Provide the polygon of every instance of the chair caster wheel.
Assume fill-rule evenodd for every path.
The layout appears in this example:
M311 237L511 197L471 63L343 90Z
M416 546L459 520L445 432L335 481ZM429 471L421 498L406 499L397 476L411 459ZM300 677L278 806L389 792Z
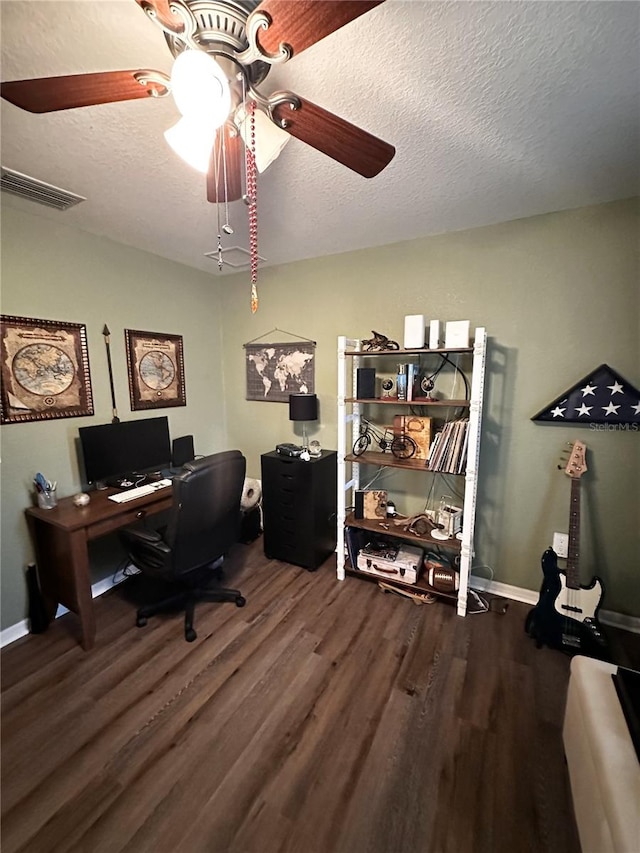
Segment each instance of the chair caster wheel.
M242 596L238 596L235 600L236 606L239 607L244 607L246 603L246 599Z
M136 620L136 623L137 627L143 627L147 625L147 618L142 616L138 616Z
M185 638L187 642L192 642L196 640L197 636L196 632L192 629L189 629L185 631Z

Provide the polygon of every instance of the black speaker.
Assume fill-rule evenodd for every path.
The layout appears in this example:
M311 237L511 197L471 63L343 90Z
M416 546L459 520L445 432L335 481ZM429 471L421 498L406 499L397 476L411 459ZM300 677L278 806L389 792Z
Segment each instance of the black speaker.
M361 549L364 548L369 540L370 533L363 529L352 527L345 527L345 539L350 563L352 568L357 568L357 558Z
M40 588L36 565L32 563L27 565L26 575L28 596L28 609L29 629L31 634L38 634L42 633L47 629L50 620L47 614L45 605Z
M257 506L250 510L242 513L241 525L239 537L239 541L244 544L249 544L257 539L262 534L261 512L260 507Z
M358 490L355 492L355 496L354 517L357 519L364 519L364 490Z
M366 367L357 369L356 389L356 395L358 399L375 399L375 389L376 379L375 368Z
M172 443L172 468L179 468L188 462L193 461L195 457L194 448L194 440L192 434L174 439Z

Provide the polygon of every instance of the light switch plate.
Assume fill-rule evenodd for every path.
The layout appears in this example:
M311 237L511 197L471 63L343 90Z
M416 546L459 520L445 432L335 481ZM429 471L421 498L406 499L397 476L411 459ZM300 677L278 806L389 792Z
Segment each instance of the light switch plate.
M553 537L553 549L560 558L568 558L568 534L558 532L554 532Z

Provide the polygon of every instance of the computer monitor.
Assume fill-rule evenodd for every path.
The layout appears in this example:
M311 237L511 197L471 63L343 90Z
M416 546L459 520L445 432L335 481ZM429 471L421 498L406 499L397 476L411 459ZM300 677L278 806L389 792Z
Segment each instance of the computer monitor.
M99 483L111 481L134 474L140 474L169 467L171 459L171 449L168 422L168 417L160 417L107 424L80 428L79 433L87 483Z

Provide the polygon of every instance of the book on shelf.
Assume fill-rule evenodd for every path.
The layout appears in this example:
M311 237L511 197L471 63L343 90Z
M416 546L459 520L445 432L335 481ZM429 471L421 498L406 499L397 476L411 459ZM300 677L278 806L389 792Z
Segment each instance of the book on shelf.
M414 363L406 364L407 386L407 401L413 401L414 395L414 389L418 376L418 365Z
M468 446L469 432L468 419L466 422L466 428L464 434L464 439L459 461L457 473L461 474L466 470L467 462L467 452Z
M463 473L466 462L466 452L468 441L468 418L445 423L442 428L436 435L430 449L428 459L429 470L452 474Z

